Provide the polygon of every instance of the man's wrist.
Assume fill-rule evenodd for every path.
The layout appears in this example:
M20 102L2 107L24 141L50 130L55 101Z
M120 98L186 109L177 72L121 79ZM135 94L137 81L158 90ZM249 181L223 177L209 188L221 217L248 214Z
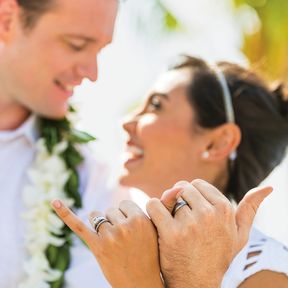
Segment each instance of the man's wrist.
M167 283L165 283L163 287L168 288L220 288L222 282L223 276L219 277L214 277L212 278L206 275L200 278L198 274L197 277L188 277L190 278L185 277L185 279L180 279L176 277L171 281L167 281Z

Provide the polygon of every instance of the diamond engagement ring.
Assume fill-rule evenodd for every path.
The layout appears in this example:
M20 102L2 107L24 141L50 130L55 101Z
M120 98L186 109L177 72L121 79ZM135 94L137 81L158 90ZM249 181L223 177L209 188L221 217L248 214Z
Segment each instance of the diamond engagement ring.
M174 217L177 211L181 208L186 205L188 205L188 203L184 200L179 200L175 205L172 212L172 216Z
M94 228L97 234L99 231L99 229L102 224L106 222L111 222L108 219L102 216L95 216L97 217L93 217L91 220L93 224Z

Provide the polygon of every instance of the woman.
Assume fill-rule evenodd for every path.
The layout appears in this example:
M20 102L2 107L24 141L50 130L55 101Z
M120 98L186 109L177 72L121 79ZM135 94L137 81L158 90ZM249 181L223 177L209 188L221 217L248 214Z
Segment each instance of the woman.
M288 104L285 98L283 87L279 86L272 91L266 85L257 75L236 65L223 62L216 67L210 67L202 60L186 56L183 61L173 66L168 73L163 75L152 90L143 108L129 121L123 125L129 136L127 144L127 158L119 183L125 186L139 188L151 197L161 197L161 192L183 178L189 181L198 178L204 179L214 185L228 197L238 203L249 189L259 185L264 179L283 158L288 141ZM288 283L288 253L284 246L253 228L250 241L234 261L226 275L221 287L269 287L269 280L271 287L286 287ZM269 258L269 253L275 254ZM264 282L264 286L259 285Z
M163 191L178 181L184 179L191 181L196 178L202 178L213 184L227 196L239 202L248 190L258 185L282 159L287 142L288 129L286 104L281 97L281 88L272 94L257 76L235 65L227 63L221 63L213 69L200 59L186 57L182 62L163 75L152 90L144 107L128 122L124 126L130 137L127 143L127 158L124 171L120 179L121 185L140 188L151 197L160 197ZM235 259L226 275L221 287L257 287L268 278L279 288L287 284L287 277L279 273L288 273L283 257L279 267L264 267L255 271L256 265L248 267L249 263ZM153 216L155 205L155 200L148 205L148 212L158 230L161 267L166 283L172 287L167 271L175 269L179 266L188 266L193 261L184 262L186 254L181 259L181 265L174 265L176 261L170 261L172 266L165 266L165 259L170 257L161 257L165 249L161 249L166 239L158 228L157 217ZM207 198L218 195L216 191L198 182L192 182L192 187L186 188L182 186L182 191L176 191L190 204L180 208L174 218L179 220L198 200L188 201L187 189L195 196L198 191ZM261 237L271 244L272 251L288 254L277 242L253 230L251 242ZM109 221L119 225L122 214L114 210L110 210L105 214ZM201 239L206 245L199 251L205 251L211 246L216 254L217 246L213 246L217 241L217 237L206 243L207 236ZM150 274L157 275L157 253L151 247L147 255L154 254L154 269ZM111 228L107 222L96 228L101 235ZM258 250L245 256L258 256L259 263L263 262L261 257L264 253ZM204 228L213 235L222 235L223 231L219 234L210 231L207 222L203 221ZM99 261L99 251L91 241L92 250ZM171 205L167 204L169 191L161 199L171 210ZM55 207L58 213L67 224L71 224L65 217L66 212L61 214ZM127 216L127 203L119 209ZM196 237L185 243L196 245ZM99 262L101 266L109 266L102 258ZM255 273L268 268L273 272ZM74 226L74 230L81 236L81 231ZM199 205L195 205L191 211L197 211ZM204 218L207 213L203 213L198 221ZM211 191L208 197L204 189ZM247 214L254 209L245 209ZM201 200L204 208L208 205ZM85 239L89 242L93 235ZM181 236L177 244L181 246ZM110 258L110 264L116 261ZM245 248L240 254L246 253ZM219 221L223 211L218 216ZM208 285L202 287L217 287ZM108 249L114 249L112 245ZM185 245L181 249L185 251Z

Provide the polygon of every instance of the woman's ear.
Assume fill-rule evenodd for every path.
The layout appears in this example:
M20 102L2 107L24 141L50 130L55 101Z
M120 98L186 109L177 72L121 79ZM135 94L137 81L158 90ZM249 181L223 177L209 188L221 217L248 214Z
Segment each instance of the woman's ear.
M202 158L208 161L223 160L229 158L237 149L240 143L241 139L241 132L239 126L233 123L226 123L216 128L211 131L211 136L209 144L206 148L202 155Z
M9 41L13 29L12 28L13 22L16 16L17 9L18 7L15 0L0 0L0 42L4 43L8 41Z

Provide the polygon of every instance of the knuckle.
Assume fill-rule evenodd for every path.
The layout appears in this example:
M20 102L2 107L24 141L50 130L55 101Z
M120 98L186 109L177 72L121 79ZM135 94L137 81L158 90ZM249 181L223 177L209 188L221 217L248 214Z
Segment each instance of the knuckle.
M121 224L118 224L113 227L113 234L111 233L110 232L109 237L110 243L114 243L117 240L127 238L127 237L129 234L129 228L127 224L125 223Z
M190 196L192 192L190 188L189 190L188 187L187 187L183 188L183 189L181 193L181 197L182 195L184 198L187 197L185 198L189 197L189 194Z
M110 231L105 231L105 233L101 233L102 239L101 243L101 247L104 249L108 247L108 246L112 246L116 244L114 243L117 243L117 240L120 234L119 228L118 230L117 228L112 231L114 232Z
M146 207L147 211L153 211L159 204L160 200L156 198L152 198L147 202Z
M116 211L117 213L118 209L114 208L109 208L107 209L105 214L107 218L108 218L114 215Z
M211 207L207 205L205 206L203 205L202 207L198 207L199 215L200 213L201 217L205 218L205 217L209 219L209 218L213 218L215 213L215 211L214 207L211 206Z
M119 210L113 207L111 207L106 210L106 215L108 213L109 214L113 213L117 210Z
M58 214L62 217L60 218L68 218L71 214L70 210L68 209L64 209Z
M202 207L200 211L200 221L207 225L212 223L216 221L217 221L217 216L213 207Z
M76 234L80 234L84 233L85 229L85 227L83 223L79 222L78 221L75 225L75 232Z
M192 185L197 185L201 184L206 183L204 180L200 179L195 179L192 181L191 182Z
M126 205L129 205L130 201L128 200L122 200L119 205L119 207L120 209L128 206Z
M129 221L133 227L143 226L144 225L149 221L147 217L143 214L143 215L139 213L135 213L129 220Z
M227 200L219 202L218 208L220 213L225 217L227 217L227 218L231 216L232 215L233 215L234 210L232 205L228 200L226 201Z
M180 180L182 181L177 181L179 182L175 183L174 187L182 187L187 185L191 185L190 184L189 182L185 180Z

